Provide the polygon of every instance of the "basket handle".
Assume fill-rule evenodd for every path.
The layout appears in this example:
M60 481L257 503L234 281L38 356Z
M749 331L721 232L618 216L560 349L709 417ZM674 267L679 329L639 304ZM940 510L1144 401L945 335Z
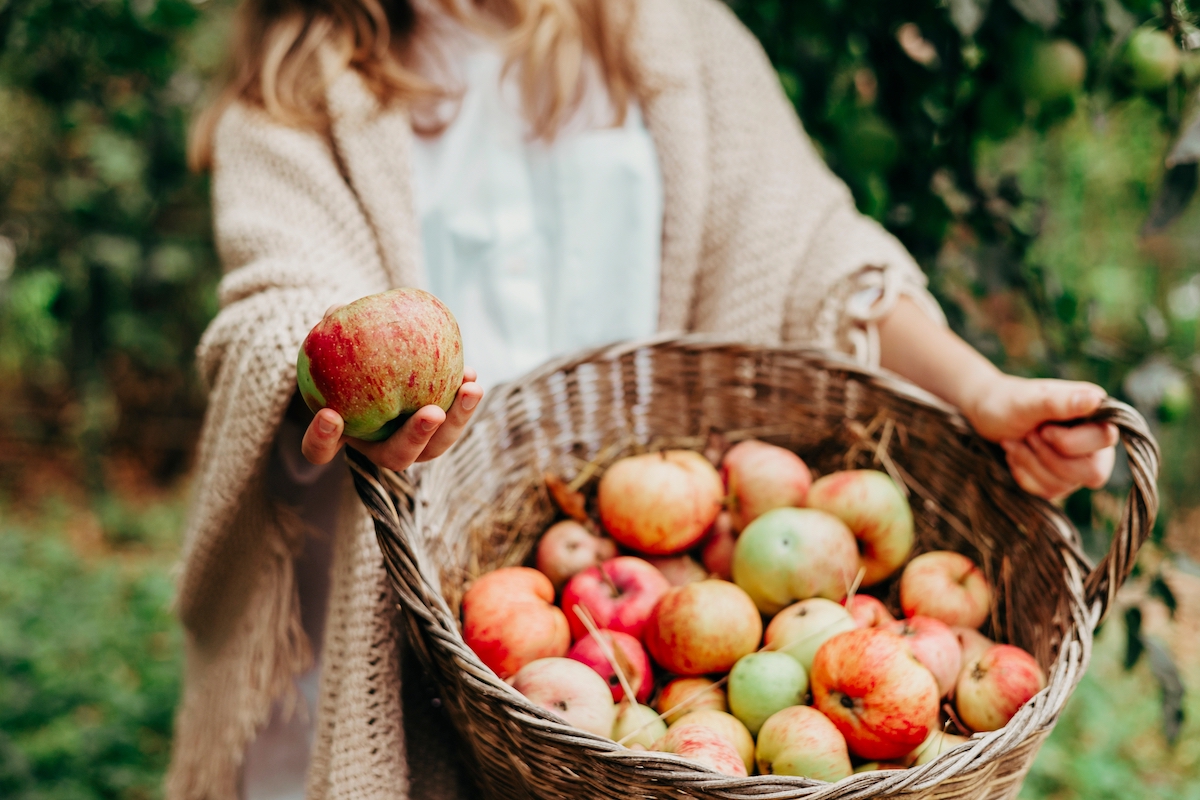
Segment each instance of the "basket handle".
M1132 484L1108 553L1086 578L1084 585L1087 607L1099 603L1098 621L1102 619L1113 602L1118 590L1133 569L1138 551L1152 530L1159 506L1158 488L1156 482L1160 460L1159 448L1144 418L1130 406L1112 398L1106 398L1096 412L1084 421L1092 423L1110 422L1116 426L1127 454Z

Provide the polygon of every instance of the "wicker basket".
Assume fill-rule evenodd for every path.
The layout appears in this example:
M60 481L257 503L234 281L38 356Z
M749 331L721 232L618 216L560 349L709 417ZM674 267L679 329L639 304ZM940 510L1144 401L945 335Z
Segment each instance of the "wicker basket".
M548 365L518 382L492 392L465 436L449 454L419 471L414 486L358 457L351 459L358 491L375 518L378 538L416 650L437 684L465 747L464 758L488 798L863 798L1012 798L1089 662L1093 631L1127 574L1156 514L1158 450L1142 418L1126 405L1108 400L1094 418L1117 424L1128 455L1133 486L1109 554L1095 570L1082 553L1077 533L1058 509L1018 489L998 448L978 438L952 409L904 381L820 352L751 347L691 337L631 344L596 350ZM630 750L563 724L525 700L479 661L460 636L457 611L464 585L483 572L526 561L539 534L558 514L545 489L544 472L570 479L638 450L678 447L702 449L712 431L732 440L753 436L800 452L817 474L855 467L885 468L907 488L917 527L917 551L953 548L980 562L996 589L989 634L1031 651L1049 675L1048 687L1024 706L1005 728L977 736L920 768L855 775L835 784L778 776L728 778L671 755ZM882 597L895 610L898 592L893 578Z

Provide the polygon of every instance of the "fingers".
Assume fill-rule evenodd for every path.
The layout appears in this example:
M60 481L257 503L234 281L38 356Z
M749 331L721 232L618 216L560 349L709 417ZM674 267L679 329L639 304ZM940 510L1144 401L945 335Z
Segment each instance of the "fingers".
M476 382L465 382L460 389L444 423L437 430L417 460L423 462L440 456L457 441L483 395L483 390Z
M317 465L329 463L340 450L344 423L340 415L331 409L326 408L319 411L309 425L302 440L301 450L307 460Z
M464 367L463 374L463 384L477 382L477 374L475 370L469 367Z
M1114 446L1119 438L1117 429L1112 423L1091 423L1070 427L1049 424L1042 427L1038 432L1043 440L1061 456L1069 458L1083 457Z
M340 303L335 303L327 308L323 314L323 318L327 317L335 311L340 308L346 304Z
M1015 426L1030 432L1047 421L1066 421L1086 416L1094 412L1106 396L1106 392L1100 387L1089 383L1048 379L1023 381L1023 386L1012 396L1012 406L1008 415Z
M1042 464L1026 441L1007 440L1001 443L1006 452L1010 469L1019 486L1031 494L1053 501L1065 496L1076 488L1066 481L1056 477Z
M1094 489L1101 488L1108 480L1114 462L1115 452L1111 446L1077 457L1064 457L1046 442L1038 432L1027 437L1025 442L1043 467L1056 478L1071 485L1072 489L1082 486Z
M372 460L376 465L397 471L402 471L410 466L419 458L431 439L446 419L446 414L439 407L431 405L420 409L409 418L402 427L382 442L366 442L358 440L349 440L349 444Z

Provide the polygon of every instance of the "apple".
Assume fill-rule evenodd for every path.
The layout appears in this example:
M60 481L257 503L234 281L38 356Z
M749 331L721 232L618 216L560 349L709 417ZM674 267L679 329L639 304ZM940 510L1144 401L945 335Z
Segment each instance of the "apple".
M647 750L667 733L667 725L651 707L639 704L620 703L612 733L612 738L628 747L639 746ZM628 735L629 739L622 742Z
M943 753L947 752L968 741L968 737L948 733L935 728L930 731L929 735L923 743L905 759L906 766L919 766L929 763Z
M598 628L623 632L641 640L648 619L659 600L672 587L666 577L656 568L642 559L630 556L618 556L597 566L586 569L571 578L563 589L561 606L566 614L572 638L577 641L587 635L587 628L574 609L578 604L588 610Z
M814 482L808 496L807 507L827 512L839 518L856 537L865 573L862 582L863 586L875 585L890 576L909 558L914 542L913 518L908 501L893 479L885 473L873 470L851 470L831 473Z
M554 657L540 659L527 664L509 679L509 684L533 703L579 729L607 738L611 736L616 718L616 708L607 684L593 670L577 661L567 658Z
M947 625L931 617L916 616L908 619L895 621L886 627L906 640L913 654L934 676L941 696L946 696L954 689L962 666L962 651L958 638Z
M648 699L653 685L653 674L648 654L637 639L625 633L601 630L599 634L607 640L603 648L592 633L575 642L567 656L585 664L598 673L609 684L615 703L625 699L624 691L614 668L604 652L606 647L617 661L638 702L643 703Z
M903 764L891 761L873 761L863 763L854 769L854 774L866 773L875 771L898 770L902 770L908 768Z
M767 512L752 522L740 535L735 548L732 570L734 581L748 593L762 613L772 615L795 601L817 596L840 601L846 594L859 569L859 557L856 541L847 526L831 514L811 509L781 508Z
M645 627L644 639L648 650L657 663L674 674L688 676L728 671L740 658L756 650L762 635L762 620L751 598L735 584L720 580L710 579L670 589L658 603Z
M645 560L659 570L667 579L672 586L680 586L706 579L709 575L708 571L691 556L684 554L672 556L649 556Z
M905 616L925 616L940 620L950 626L978 628L985 622L991 612L992 592L987 580L977 565L964 555L949 551L932 551L916 556L906 567L900 579L900 601Z
M825 598L810 598L796 603L777 613L767 627L764 638L765 648L789 655L801 664L807 672L811 670L813 658L816 652L823 643L837 634L857 628L850 613L841 605Z
M814 706L829 717L846 739L851 751L867 760L884 760L900 758L914 749L924 741L937 719L939 695L935 678L912 654L904 640L892 632L877 627L841 633L825 643L816 654L810 679Z
M659 713L665 715L667 723L672 723L685 714L695 711L710 709L724 712L728 710L726 691L712 680L704 677L686 677L674 679L667 683L659 693L655 706ZM683 708L679 713L668 713L682 704Z
M752 521L766 512L778 508L803 506L812 481L810 471L800 457L786 449L755 440L746 440L731 447L723 458L721 471L726 489L733 528L740 532Z
M661 752L672 753L696 762L714 771L734 777L746 777L748 773L741 757L733 745L725 737L702 725L685 724L671 727L662 739L655 743L652 749Z
M700 453L683 450L673 450L627 457L619 460L607 469L599 482L597 503L602 525L619 543L645 554L666 555L682 552L697 544L713 523L722 508L724 489L720 476L710 462Z
M710 533L704 542L701 554L702 561L706 569L714 576L724 580L732 580L732 562L736 539L728 511L723 511L718 516L713 525Z
M485 574L473 583L462 599L463 636L466 643L501 679L506 679L532 661L552 656L565 656L570 645L569 625L562 611L553 605L554 589L549 579L537 570L524 567L507 567Z
M955 691L956 705L960 717L967 726L976 731L992 731L1004 726L1023 705L1046 686L1045 675L1035 659L1025 651L1012 645L998 644L988 649L982 656L966 666L959 677Z
M585 569L601 564L617 555L616 544L610 538L593 535L586 527L574 520L564 520L552 525L542 536L537 547L536 562L537 569L549 577L556 590L561 589L568 579Z
M365 297L332 311L313 327L302 343L296 365L298 389L308 408L315 413L328 406L339 413L345 422L344 435L369 442L385 439L421 407L434 404L448 412L463 381L463 354L459 326L448 308L432 294L416 288L400 288Z
M795 659L783 653L762 651L743 656L734 666L729 675L728 688L728 700L731 713L744 724L756 736L765 720L778 711L789 706L803 704L808 688L807 672Z
M728 740L735 748L741 757L748 773L753 772L755 759L755 743L751 734L744 724L731 714L715 709L701 709L686 712L671 725L694 724L707 727Z
M950 628L955 634L959 642L962 653L962 663L964 667L980 658L995 642L975 629L958 626Z
M831 720L819 711L809 706L798 705L782 709L765 721L758 735L756 758L760 773L805 777L817 780L834 782L853 774L846 739Z
M870 595L856 594L845 599L843 603L858 627L866 628L883 626L895 620L885 605L878 599Z

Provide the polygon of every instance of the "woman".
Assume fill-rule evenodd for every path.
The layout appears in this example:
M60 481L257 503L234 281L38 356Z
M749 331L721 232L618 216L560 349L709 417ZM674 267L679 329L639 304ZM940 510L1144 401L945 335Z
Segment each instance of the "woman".
M298 797L297 777L308 768L308 797L453 797L466 793L419 675L407 661L371 525L334 457L344 443L339 415L327 409L310 420L294 401L294 358L302 338L328 307L395 286L426 285L446 300L463 326L465 354L489 383L508 379L540 361L577 347L659 331L703 331L760 343L807 343L842 350L900 373L960 408L983 436L1003 444L1017 482L1031 492L1056 499L1082 485L1101 486L1112 468L1115 433L1111 426L1046 424L1092 413L1105 394L1090 384L1008 378L946 329L919 269L897 240L856 212L850 194L815 155L756 40L715 0L245 0L229 88L197 127L195 155L212 168L216 234L225 268L220 311L198 348L199 365L211 388L181 575L179 608L187 631L187 673L167 794L173 798ZM384 444L351 443L379 464L398 470L443 452L456 439L482 395L470 372L450 413L424 408Z

